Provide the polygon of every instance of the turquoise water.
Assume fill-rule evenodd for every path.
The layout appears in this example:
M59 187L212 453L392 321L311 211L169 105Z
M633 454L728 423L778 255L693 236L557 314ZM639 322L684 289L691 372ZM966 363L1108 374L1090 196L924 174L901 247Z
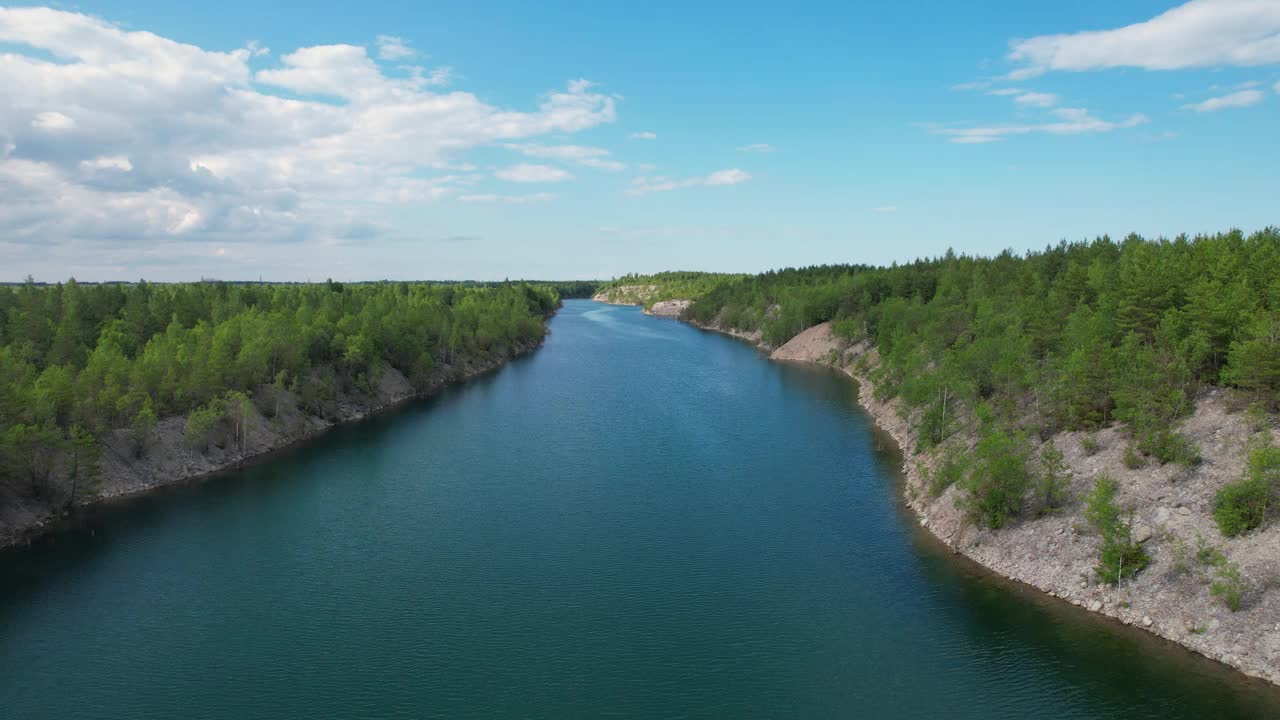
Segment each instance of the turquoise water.
M1278 693L1134 630L1103 622L977 571L923 537L900 504L894 460L857 407L854 384L830 371L769 363L742 343L623 308L573 301L555 318L547 345L498 373L203 483L171 489L96 514L28 549L0 556L0 717L9 718L481 718L500 717L791 718L1250 718L1277 716Z

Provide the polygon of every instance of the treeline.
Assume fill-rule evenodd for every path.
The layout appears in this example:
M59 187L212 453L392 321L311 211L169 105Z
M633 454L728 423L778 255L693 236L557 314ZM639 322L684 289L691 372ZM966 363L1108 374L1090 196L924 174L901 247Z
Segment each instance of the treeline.
M688 299L702 296L727 281L743 277L739 275L691 271L669 271L648 275L628 274L600 286L598 291L607 295L611 302L636 303L649 307L656 302L672 299Z
M250 398L269 405L271 394L288 390L312 413L326 416L339 392L372 392L388 366L402 372L416 387L425 387L435 371L541 339L545 318L560 302L552 284L509 283L475 286L404 282L295 284L151 283L83 285L71 280L65 284L0 288L0 478L32 496L51 494L55 474L80 472L80 451L89 452L102 432L128 427L139 440L163 416L192 414L192 427L207 421L211 409L222 410Z
M1280 229L1270 228L1247 236L1240 232L1152 241L1131 235L1118 243L1104 236L1091 242L1063 243L1021 256L1008 251L989 259L953 253L892 267L829 266L782 270L751 277L727 279L695 296L685 318L745 330L760 330L768 343L777 346L806 328L829 319L837 336L869 343L880 355L873 375L881 399L899 398L904 412L918 423L919 451L942 445L942 464L932 483L937 494L958 482L968 491L963 500L976 520L996 528L1024 509L1028 495L1040 512L1051 512L1061 501L1060 458L1050 446L1039 459L1030 457L1033 436L1046 439L1061 430L1091 430L1119 423L1128 439L1124 460L1131 468L1148 462L1198 464L1199 450L1175 430L1202 386L1226 386L1258 417L1280 410ZM1266 462L1243 499L1220 496L1218 514L1225 533L1258 525L1280 491L1280 479ZM977 446L948 442L962 432ZM1247 519L1233 524L1232 512Z
M753 276L725 276L695 297L700 299L688 309L687 317L703 324L717 323L730 328L761 331L765 342L775 346L780 345L808 327L834 318L846 298L858 291L856 276L873 270L867 265L825 265L800 269L790 268L768 272Z

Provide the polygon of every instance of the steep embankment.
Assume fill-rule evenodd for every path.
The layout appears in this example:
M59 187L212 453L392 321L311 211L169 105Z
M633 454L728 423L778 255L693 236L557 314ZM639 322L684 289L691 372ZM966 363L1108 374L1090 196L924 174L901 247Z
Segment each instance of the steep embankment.
M863 344L849 345L833 335L829 322L806 330L772 353L772 359L827 364L859 380L861 404L903 449L907 500L926 528L956 551L1005 576L1020 581L1086 609L1150 631L1252 675L1280 684L1280 526L1272 525L1236 538L1224 538L1211 517L1214 494L1224 483L1239 478L1245 470L1245 441L1251 435L1240 413L1229 413L1223 391L1210 390L1198 398L1194 412L1179 429L1200 446L1204 462L1192 469L1172 464L1130 469L1122 462L1125 441L1114 428L1095 433L1093 452L1084 446L1085 433L1067 431L1051 438L1064 453L1071 472L1071 502L1061 512L1023 520L1012 527L993 531L975 526L957 506L958 487L952 486L936 498L930 496L928 478L937 464L930 453L912 454L917 445L914 424L901 416L897 401L877 402L868 371L876 365L876 351ZM1121 504L1134 508L1133 533L1153 558L1149 567L1119 587L1100 584L1093 578L1101 541L1087 532L1081 499L1103 471L1119 480ZM1216 547L1238 565L1251 586L1242 609L1233 613L1209 593L1213 572L1196 559L1199 542Z
M810 327L776 349L768 348L757 331L750 333L724 326L720 319L697 327L744 339L771 353L772 360L815 363L832 366L860 382L859 400L880 427L889 433L903 450L906 500L924 527L948 546L995 572L1030 585L1080 607L1144 629L1259 678L1280 684L1280 526L1272 525L1236 538L1224 538L1212 518L1213 497L1220 487L1244 474L1249 429L1241 414L1229 412L1224 391L1214 389L1202 394L1180 431L1199 446L1204 460L1194 469L1172 464L1129 469L1122 461L1126 441L1116 429L1103 430L1089 437L1097 446L1086 449L1086 432L1062 432L1052 438L1071 470L1070 501L1062 511L1039 518L1028 517L1012 527L994 531L974 525L956 503L961 490L953 485L935 498L930 495L928 477L937 469L938 459L929 453L913 453L918 443L913 418L904 418L898 401L878 402L870 375L877 363L877 351L863 343L851 345L833 335L830 322ZM1089 532L1081 499L1104 471L1119 481L1119 504L1135 509L1133 533L1153 558L1150 566L1118 587L1099 583L1094 576L1101 540ZM1249 586L1242 609L1234 613L1209 592L1217 571L1197 556L1199 548L1215 548L1238 565Z
M659 285L621 285L608 288L592 296L592 301L618 305L646 305L660 290Z
M412 398L430 396L448 384L465 381L498 368L514 357L533 351L542 340L517 345L512 350L440 366L433 371L424 388L418 392L399 370L387 367L374 391L338 393L326 418L303 411L295 394L285 392L267 409L252 403L245 421L246 431L242 449L233 442L211 444L204 450L191 447L184 439L187 419L181 416L163 418L150 433L142 455L137 456L127 430L114 430L101 438L98 472L89 492L80 502L85 505L137 494L231 468L254 458L315 437L337 424L355 421L400 404ZM43 506L13 502L0 504L0 548L26 541L57 523L60 517Z

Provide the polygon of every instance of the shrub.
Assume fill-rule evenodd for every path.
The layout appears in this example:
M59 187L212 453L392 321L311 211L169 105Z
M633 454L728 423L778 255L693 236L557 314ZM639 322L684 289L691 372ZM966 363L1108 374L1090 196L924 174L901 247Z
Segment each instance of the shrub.
M1040 467L1034 492L1037 504L1036 512L1039 516L1056 511L1065 505L1068 498L1068 487L1071 471L1064 461L1064 455L1051 440L1041 448Z
M1129 443L1126 447L1122 459L1122 461L1126 468L1135 469L1141 468L1146 462L1133 443Z
M1249 453L1248 468L1245 477L1225 485L1216 494L1214 504L1214 517L1223 534L1230 537L1244 533L1263 525L1268 513L1276 504L1275 495L1280 486L1280 448L1267 444L1253 446Z
M1266 516L1271 499L1272 491L1270 484L1260 477L1248 477L1225 484L1215 495L1213 514L1221 532L1228 537L1234 537L1261 526Z
M1096 455L1100 448L1100 444L1094 435L1087 435L1081 439L1081 447L1087 456L1091 456Z
M214 438L225 412L223 405L220 399L194 409L189 413L183 439L190 446L203 452Z
M945 451L942 461L937 470L930 479L929 490L931 496L937 498L949 487L963 478L966 467L963 457L953 445Z
M129 438L131 449L135 459L143 457L150 446L151 434L157 423L157 419L149 399L138 412L130 424L129 433Z
M1203 536L1197 536L1196 558L1197 562L1200 566L1215 566L1219 565L1225 561L1225 557L1219 549L1209 544Z
M1239 567L1236 563L1224 560L1218 564L1218 579L1213 582L1210 587L1211 596L1222 597L1227 607L1233 612L1240 610L1244 593L1247 588L1247 584L1242 577Z
M1198 447L1186 437L1170 430L1166 429L1150 433L1139 442L1138 449L1144 453L1155 458L1162 464L1173 462L1190 467L1197 465L1203 460Z
M1106 475L1100 475L1097 480L1094 488L1085 499L1085 517L1102 538L1103 544L1099 564L1094 568L1098 579L1108 583L1119 583L1123 578L1135 575L1149 564L1151 558L1140 545L1132 542L1129 525L1122 516L1127 513L1116 504L1117 485L1114 479ZM1132 511L1127 511L1128 519L1132 520Z
M974 467L962 484L969 493L968 497L962 501L962 506L974 520L992 529L1000 528L1019 512L1029 484L1025 454L1019 449L1026 444L1022 437L1016 438L1003 431L988 431L973 452Z

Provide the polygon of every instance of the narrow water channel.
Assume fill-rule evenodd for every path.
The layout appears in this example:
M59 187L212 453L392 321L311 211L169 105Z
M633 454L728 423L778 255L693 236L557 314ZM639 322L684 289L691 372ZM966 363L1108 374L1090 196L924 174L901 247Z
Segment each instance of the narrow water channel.
M769 363L742 343L621 308L573 300L553 321L545 347L487 377L232 473L112 507L27 549L0 554L0 716L7 718L377 718L610 717L679 718L1258 718L1280 716L1278 692L1130 628L1104 622L978 571L923 537L900 505L894 461L857 405L854 384L830 371Z

